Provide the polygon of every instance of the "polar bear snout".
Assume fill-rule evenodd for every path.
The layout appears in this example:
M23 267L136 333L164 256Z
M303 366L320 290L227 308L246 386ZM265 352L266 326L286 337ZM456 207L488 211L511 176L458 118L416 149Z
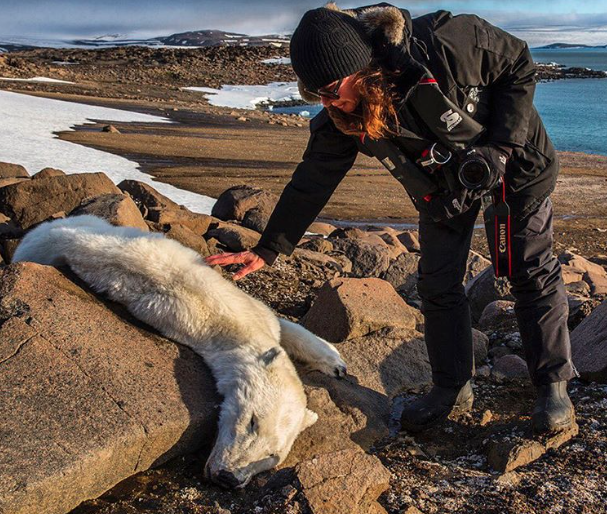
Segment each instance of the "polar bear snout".
M209 477L214 483L224 488L229 489L236 488L243 483L243 482L232 473L226 470L220 470L215 474Z

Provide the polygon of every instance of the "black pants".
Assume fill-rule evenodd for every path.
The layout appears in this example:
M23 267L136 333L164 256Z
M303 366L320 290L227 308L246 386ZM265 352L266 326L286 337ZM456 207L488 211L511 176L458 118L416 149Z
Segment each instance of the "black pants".
M522 221L512 219L512 275L509 279L512 293L515 298L515 310L530 375L535 386L570 379L576 375L571 362L571 351L567 325L568 305L559 262L552 252L552 203L547 198L537 209ZM425 338L433 374L433 383L446 387L459 387L472 377L473 355L470 308L464 290L463 281L474 226L480 207L478 200L468 212L444 222L435 222L422 212L419 226L421 251L418 288L425 320Z

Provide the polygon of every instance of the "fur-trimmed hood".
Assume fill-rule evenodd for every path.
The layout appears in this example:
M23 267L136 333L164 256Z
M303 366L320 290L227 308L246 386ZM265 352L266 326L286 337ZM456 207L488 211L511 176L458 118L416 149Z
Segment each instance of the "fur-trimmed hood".
M402 57L409 53L412 30L412 22L409 12L386 3L354 9L341 10L334 2L329 2L323 7L333 10L342 12L358 20L364 27L372 42L374 58L383 66L393 70L402 61ZM298 78L298 88L303 100L312 104L319 104L318 98L306 92L303 84Z

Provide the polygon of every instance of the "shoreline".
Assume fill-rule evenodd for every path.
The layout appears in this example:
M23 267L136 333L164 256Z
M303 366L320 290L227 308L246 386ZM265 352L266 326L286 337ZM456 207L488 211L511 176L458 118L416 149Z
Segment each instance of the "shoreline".
M148 102L144 100L117 99L35 91L33 95L165 116L175 122L161 127L138 123L113 123L122 134L107 133L100 131L108 122L99 122L78 126L56 135L63 140L123 156L138 163L141 171L152 176L155 182L164 182L185 190L216 198L225 190L239 184L246 184L280 194L299 162L308 140L307 122L299 117L280 117L263 111L222 108L201 104L186 106L171 102ZM559 152L561 171L556 189L552 196L555 212L555 249L574 247L584 248L587 256L606 253L607 239L607 156L574 152ZM360 224L372 220L373 224L406 224L412 228L417 225L418 214L403 189L374 159L360 154L352 168L317 219L324 221L350 222ZM484 231L476 229L472 248L482 251L485 247Z

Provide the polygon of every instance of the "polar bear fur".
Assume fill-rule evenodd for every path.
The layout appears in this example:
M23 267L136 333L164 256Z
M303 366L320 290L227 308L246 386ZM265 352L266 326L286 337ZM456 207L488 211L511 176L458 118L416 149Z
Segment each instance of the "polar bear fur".
M218 426L218 437L205 467L205 475L221 485L229 487L244 487L253 475L278 465L285 459L298 434L317 420L317 415L306 408L306 396L290 356L319 371L334 376L345 375L345 364L333 346L296 324L277 318L267 306L249 296L208 266L198 253L160 235L128 227L114 227L99 217L84 215L41 224L26 235L17 249L12 261L30 261L53 266L66 265L95 291L125 305L134 316L155 328L168 338L187 346L203 357L211 369L219 392L223 397Z

